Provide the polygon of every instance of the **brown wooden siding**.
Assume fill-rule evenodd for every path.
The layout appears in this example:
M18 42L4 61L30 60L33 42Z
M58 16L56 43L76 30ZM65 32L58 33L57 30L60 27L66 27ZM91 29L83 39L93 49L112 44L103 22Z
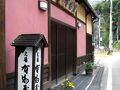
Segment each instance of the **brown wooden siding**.
M52 63L51 67L52 73L52 80L56 79L57 77L57 71L56 73L57 69L57 63L56 65L57 61L57 56L56 58L57 54L57 46L56 48L57 44L57 30L56 32L57 28L57 24L55 22L51 22L51 35L52 33L51 38L52 38L51 43L51 49L52 47L51 52L51 56L52 58L51 63ZM55 29L52 29L53 28Z
M77 70L76 69L77 73L84 68L85 68L85 63L92 61L93 61L94 58L93 57L94 54L92 53L88 54L86 56L82 56L77 58L77 66L76 64Z
M66 59L66 50L65 52L66 44L65 46L66 42L65 44L66 40L65 41L66 36L65 29L62 25L58 24L60 25L56 25L58 26L57 29L57 78L59 78L63 76L64 76L66 71L65 72L66 68L66 63L65 65L66 61L65 63Z
M92 35L88 34L86 36L86 53L88 54L93 53L92 40Z

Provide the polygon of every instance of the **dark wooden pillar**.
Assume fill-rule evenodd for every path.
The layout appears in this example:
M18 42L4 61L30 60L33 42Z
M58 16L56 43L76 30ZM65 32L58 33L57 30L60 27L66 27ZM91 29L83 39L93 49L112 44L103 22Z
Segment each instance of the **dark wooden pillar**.
M0 0L0 90L6 90L6 72L5 63L6 65L5 60L5 0Z

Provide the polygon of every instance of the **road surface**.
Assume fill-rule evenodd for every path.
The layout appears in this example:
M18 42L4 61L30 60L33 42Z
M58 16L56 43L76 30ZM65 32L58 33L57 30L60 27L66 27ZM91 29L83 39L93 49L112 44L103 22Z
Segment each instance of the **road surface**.
M112 90L120 90L120 53L116 53L114 56L113 54L114 58L111 65L112 65Z
M112 56L102 57L95 57L95 63L96 61L97 65L102 66L104 66L105 70L104 68L104 71L101 84L101 90L120 90L120 53L114 52Z

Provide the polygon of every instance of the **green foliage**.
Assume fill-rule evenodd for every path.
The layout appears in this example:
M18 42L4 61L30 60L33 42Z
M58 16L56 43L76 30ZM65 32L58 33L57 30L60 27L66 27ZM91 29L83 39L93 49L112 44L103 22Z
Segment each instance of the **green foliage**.
M86 64L86 69L94 69L94 63L92 62L90 62Z
M107 1L100 3L96 5L94 9L95 9L95 10L98 14L99 16L100 14L103 19L103 21L101 21L101 25L103 32L103 41L107 47L109 43L109 29L110 25L109 27L110 23L110 16L109 18L110 12L110 1ZM120 0L113 0L113 10L112 8L113 14L113 25L112 23L113 27L113 42L116 42L117 34L116 36L117 25L116 27L116 22L118 22L119 24L118 28L119 32L119 36L120 36Z
M113 47L117 49L118 50L120 50L120 42L116 42L118 41L114 42Z
M114 48L117 43L117 41L116 41L114 43L113 41L113 46Z
M101 2L103 3L98 4L95 6L95 10L98 14L105 15L105 14L108 15L110 11L110 4L107 0L106 2Z
M105 28L103 31L103 39L105 46L108 46L109 42L109 37L108 39L109 35L109 32L107 30L109 29L106 30Z

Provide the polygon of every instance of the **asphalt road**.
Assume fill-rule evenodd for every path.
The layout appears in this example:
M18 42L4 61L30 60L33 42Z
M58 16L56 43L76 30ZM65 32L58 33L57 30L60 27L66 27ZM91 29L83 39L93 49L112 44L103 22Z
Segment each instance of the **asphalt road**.
M101 85L101 89L99 90L120 90L120 53L115 52L112 56L102 57L97 57L96 60L97 65L104 66L105 69L103 75Z
M120 90L120 53L118 54L113 55L114 59L114 61L113 59L111 66L112 64L112 90Z

